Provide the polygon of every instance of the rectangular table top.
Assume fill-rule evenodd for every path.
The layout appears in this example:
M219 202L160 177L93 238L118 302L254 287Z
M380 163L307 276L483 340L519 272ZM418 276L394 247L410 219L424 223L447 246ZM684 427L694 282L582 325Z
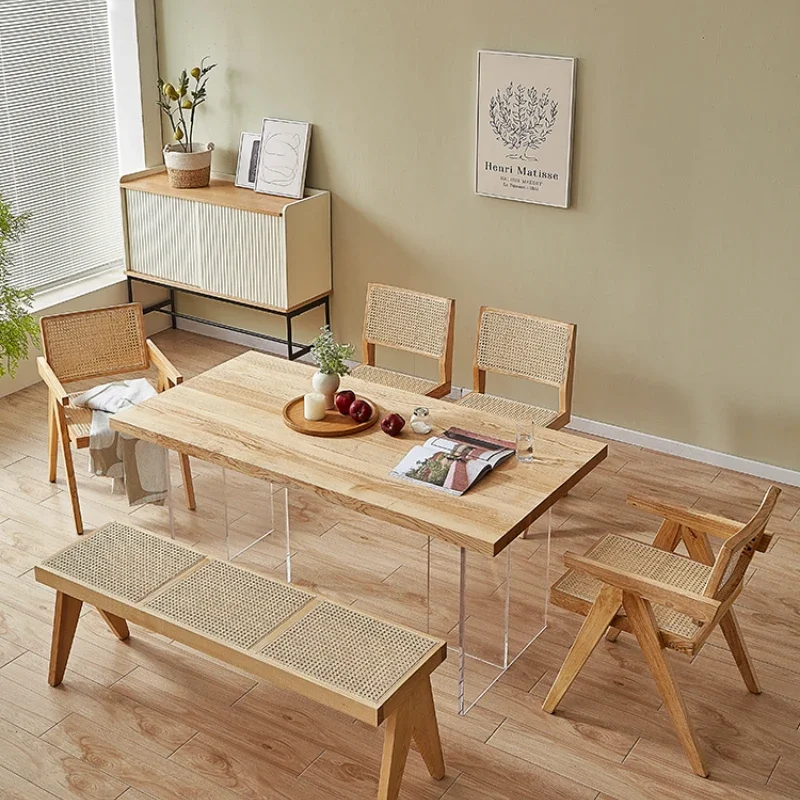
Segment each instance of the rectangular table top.
M313 437L291 430L283 421L282 408L290 400L309 391L313 367L251 350L135 407L117 413L110 422L113 429L252 476L307 488L330 500L367 515L488 555L497 555L606 457L606 444L546 428L535 428L535 461L527 465L510 458L459 497L388 475L410 448L428 438L413 434L408 425L396 439L385 434L378 424L355 435L332 438ZM452 426L514 440L514 422L484 412L349 377L344 378L341 385L376 402L381 413L398 412L408 420L414 407L425 404L430 410L435 432Z

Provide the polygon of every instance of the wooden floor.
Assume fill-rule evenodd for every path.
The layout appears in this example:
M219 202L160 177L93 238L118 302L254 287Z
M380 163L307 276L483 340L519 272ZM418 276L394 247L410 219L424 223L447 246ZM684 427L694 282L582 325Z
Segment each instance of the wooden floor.
M375 797L382 733L253 680L134 626L130 643L117 642L93 609L84 614L63 686L52 690L46 680L53 594L33 581L33 564L75 538L62 473L56 485L47 483L45 395L41 384L0 400L0 799L230 800L236 797L352 800ZM402 797L453 800L547 799L798 798L800 787L800 489L786 488L777 507L770 552L759 556L739 603L739 618L765 690L761 696L749 695L718 633L694 661L669 653L712 772L707 781L691 774L636 644L624 633L616 643L602 643L554 717L542 713L540 705L577 630L579 619L553 610L548 629L465 718L455 714L455 656L435 674L435 692L449 775L442 782L431 781L417 753L409 757ZM290 511L294 580L388 618L425 625L426 540L292 490ZM612 442L609 459L554 509L551 562L555 570L565 549L580 551L609 530L651 537L658 522L623 504L632 489L744 520L757 507L765 481ZM217 555L223 550L223 512L220 474L210 467L195 464L198 511L177 513L177 537ZM125 518L152 530L167 532L166 510L149 507L131 510L105 480L86 476L85 450L77 460L84 518L90 526ZM529 577L513 618L513 639L520 641L544 596L546 555L542 522L532 539L515 544L512 574ZM468 608L475 647L497 634L496 601L503 596L503 575L497 564L471 565L473 597ZM242 352L239 347L172 330L155 338L187 377ZM228 485L229 525L245 539L263 531L271 497L265 484ZM280 576L284 568L283 535L278 531L247 554L248 562ZM453 607L455 586L446 551L434 548L442 609ZM453 620L437 610L432 624L446 630Z

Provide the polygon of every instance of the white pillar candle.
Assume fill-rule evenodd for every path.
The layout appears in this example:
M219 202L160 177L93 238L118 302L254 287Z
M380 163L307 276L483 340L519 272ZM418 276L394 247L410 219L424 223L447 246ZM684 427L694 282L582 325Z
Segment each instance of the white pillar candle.
M326 413L326 399L324 394L318 393L309 393L304 395L304 416L306 420L313 421L320 421L325 419Z

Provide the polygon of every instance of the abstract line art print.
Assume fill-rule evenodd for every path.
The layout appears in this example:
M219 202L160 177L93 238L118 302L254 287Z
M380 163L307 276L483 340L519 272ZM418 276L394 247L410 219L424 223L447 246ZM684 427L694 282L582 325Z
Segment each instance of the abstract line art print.
M299 199L303 196L311 129L310 123L265 118L262 122L262 127L255 184L255 190L259 192L295 198Z

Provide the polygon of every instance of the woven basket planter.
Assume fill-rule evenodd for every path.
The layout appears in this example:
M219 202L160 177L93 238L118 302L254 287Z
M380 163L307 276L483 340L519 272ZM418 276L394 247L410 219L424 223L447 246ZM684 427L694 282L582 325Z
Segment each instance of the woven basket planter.
M167 144L164 148L164 161L167 169L170 186L174 188L201 188L209 185L210 177L212 152L214 148L214 143L195 143L192 148L192 152L184 152L180 144Z

